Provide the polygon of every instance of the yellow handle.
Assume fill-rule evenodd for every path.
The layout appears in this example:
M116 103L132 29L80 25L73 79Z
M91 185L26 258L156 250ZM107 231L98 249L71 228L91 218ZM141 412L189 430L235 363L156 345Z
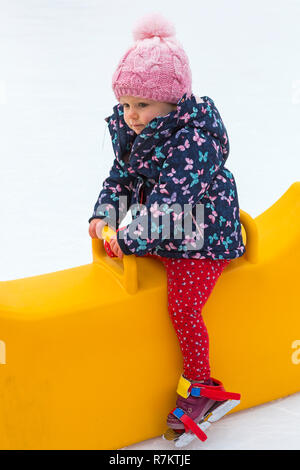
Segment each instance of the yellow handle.
M93 238L92 241L92 246L93 262L98 263L105 264L105 267L111 271L119 280L129 295L130 294L135 294L138 289L138 285L137 264L135 255L124 255L121 261L119 258L111 258L108 256L104 247L104 241L109 242L111 237L117 233L108 226L105 226L102 231L102 235L103 239ZM123 261L123 270L121 269L120 262Z
M246 252L243 258L245 257L247 261L254 264L258 262L258 245L259 239L257 226L255 221L249 214L242 210L240 210L240 220L245 230L246 234L246 245L245 243Z
M112 258L108 257L105 249L103 239L109 243L111 237L117 233L107 225L103 228L102 233L103 240L96 238L97 239L92 239L92 246L93 262L98 263L105 263L106 268L111 270L119 279L121 283L129 294L135 294L138 289L138 278L136 256L134 255L123 255L123 272L120 268L120 260L117 258ZM242 210L240 210L240 220L246 233L246 252L244 256L247 261L254 264L258 262L258 230L254 219L249 214Z

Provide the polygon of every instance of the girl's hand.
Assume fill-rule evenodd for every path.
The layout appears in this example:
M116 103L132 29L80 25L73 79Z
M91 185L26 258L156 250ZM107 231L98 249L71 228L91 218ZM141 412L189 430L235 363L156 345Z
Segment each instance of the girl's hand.
M89 227L89 234L91 238L102 238L102 235L101 235L103 227L108 224L102 219L94 219L90 222Z
M110 238L110 247L113 252L115 256L119 257L121 260L123 257L123 253L118 243L118 241L116 235Z

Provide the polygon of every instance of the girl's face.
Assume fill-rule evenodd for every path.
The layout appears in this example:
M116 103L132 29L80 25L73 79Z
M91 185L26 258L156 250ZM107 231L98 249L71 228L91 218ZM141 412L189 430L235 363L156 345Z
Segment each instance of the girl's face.
M169 103L156 101L151 100L138 97L124 96L120 98L120 102L123 106L124 112L124 119L126 123L130 128L134 130L136 134L140 134L149 122L156 117L161 116L165 116L171 112L177 109L177 105Z

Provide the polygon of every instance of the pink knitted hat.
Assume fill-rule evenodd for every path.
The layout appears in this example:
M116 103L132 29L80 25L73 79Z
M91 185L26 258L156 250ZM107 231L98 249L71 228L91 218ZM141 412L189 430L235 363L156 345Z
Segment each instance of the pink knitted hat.
M141 97L164 102L173 103L177 103L184 93L191 94L191 72L188 58L182 47L175 37L175 29L172 23L171 23L158 13L152 13L142 18L136 25L133 30L134 43L121 59L112 79L112 87L115 95L118 101L121 96L130 96Z

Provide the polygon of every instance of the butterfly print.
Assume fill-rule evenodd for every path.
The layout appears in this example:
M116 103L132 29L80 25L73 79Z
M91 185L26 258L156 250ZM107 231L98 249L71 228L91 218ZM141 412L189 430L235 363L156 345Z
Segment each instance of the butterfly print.
M188 163L184 168L184 170L188 170L193 169L193 160L188 158L185 158L186 162Z
M200 136L199 134L195 129L194 132L193 140L200 146L205 142L206 142L206 139L201 137Z
M184 151L190 147L190 143L189 143L188 139L186 139L183 145L179 145L177 148L182 151Z
M171 198L162 198L163 201L169 204L171 204L176 201L176 192L174 192L171 196Z

